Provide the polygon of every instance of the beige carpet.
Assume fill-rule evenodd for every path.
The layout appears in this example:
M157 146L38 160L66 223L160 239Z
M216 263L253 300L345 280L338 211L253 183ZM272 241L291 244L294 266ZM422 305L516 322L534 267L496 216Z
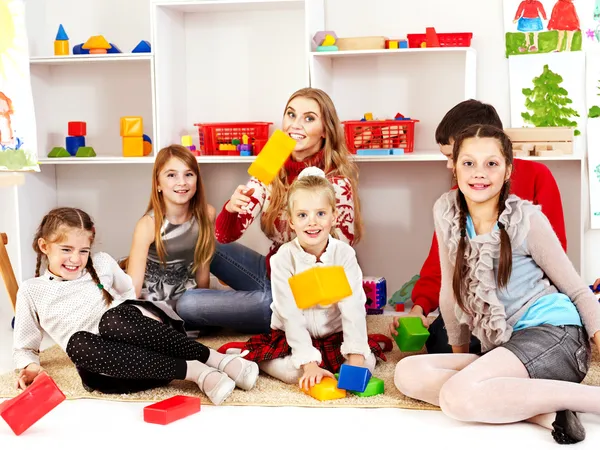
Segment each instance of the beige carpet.
M291 406L314 407L344 407L379 408L388 407L412 409L437 410L434 406L405 397L394 387L393 376L396 364L405 354L401 354L394 342L394 349L386 354L388 361L384 363L379 360L373 375L384 380L385 385L385 394L364 399L348 393L347 398L326 402L320 402L305 394L295 385L287 385L262 373L255 388L248 392L236 389L223 405L238 406ZM172 382L168 387L158 388L134 394L124 395L108 395L95 392L90 393L83 389L80 379L73 365L67 356L57 345L41 353L41 364L57 383L68 399L98 399L118 401L147 402L154 402L176 395L201 396L203 404L210 404L209 400L201 394L195 384L183 381ZM0 397L13 397L19 393L15 387L16 377L14 371L0 376ZM387 335L387 326L390 316L368 316L369 333L379 333ZM204 344L216 349L226 342L246 340L247 336L223 336L205 337L201 339ZM595 351L592 366L584 383L600 386L600 359Z

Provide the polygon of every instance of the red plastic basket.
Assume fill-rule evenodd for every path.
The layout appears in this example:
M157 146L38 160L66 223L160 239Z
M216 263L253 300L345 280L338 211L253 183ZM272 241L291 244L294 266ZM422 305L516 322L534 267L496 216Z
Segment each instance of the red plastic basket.
M441 47L470 47L473 33L437 33L439 41ZM409 48L420 48L422 43L426 41L426 34L407 34L408 44L409 42Z
M249 139L248 143L253 145L253 155L257 155L262 149L266 143L269 137L269 128L272 122L242 122L238 123L197 123L193 125L198 127L200 150L201 155L236 155L240 152L228 151L219 151L219 144L231 144L234 139L242 140L243 135L247 135Z
M406 154L414 151L414 131L415 123L420 121L412 119L408 120L359 121L344 121L345 133L347 145L351 153L356 154L357 150L370 149L403 149Z

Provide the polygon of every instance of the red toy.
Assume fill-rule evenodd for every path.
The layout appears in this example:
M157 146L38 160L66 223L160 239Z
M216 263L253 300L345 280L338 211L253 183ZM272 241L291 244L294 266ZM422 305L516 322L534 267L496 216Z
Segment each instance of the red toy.
M168 399L155 403L144 408L144 421L150 423L165 425L193 414L199 412L201 408L201 401L199 397L181 396L174 396Z
M22 393L15 397L0 404L0 416L6 421L9 426L17 436L21 434L52 410L66 398L50 376L45 372L41 372L34 380L32 384L25 389Z
M68 122L68 136L86 136L86 122L76 121L72 121L74 122Z

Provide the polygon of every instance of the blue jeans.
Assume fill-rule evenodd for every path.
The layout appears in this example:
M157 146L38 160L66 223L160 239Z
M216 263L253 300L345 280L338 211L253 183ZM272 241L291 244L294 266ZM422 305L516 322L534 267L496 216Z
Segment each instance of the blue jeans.
M270 280L267 276L266 265L266 257L238 243L224 244L217 243L215 254L210 267L211 273L234 290L191 289L185 292L177 302L177 313L184 320L187 330L196 329L204 330L214 327L225 327L244 333L253 334L264 333L270 330L272 294Z

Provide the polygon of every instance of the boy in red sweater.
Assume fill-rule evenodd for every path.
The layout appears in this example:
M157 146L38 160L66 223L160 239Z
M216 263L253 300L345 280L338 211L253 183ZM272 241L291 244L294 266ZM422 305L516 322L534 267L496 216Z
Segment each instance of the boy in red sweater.
M537 162L515 158L511 181L511 193L540 206L549 220L565 251L567 247L565 228L561 197L556 181L547 166ZM494 107L476 100L471 99L458 104L448 111L436 129L436 139L441 151L448 159L447 168L452 171L452 149L455 135L472 124L492 125L502 129L503 125ZM423 320L424 326L428 326L427 315L438 308L441 283L440 263L437 239L434 233L429 254L420 272L420 278L414 286L411 297L414 305L409 315L419 317ZM426 344L429 353L453 353L448 343L447 334L441 314L429 327L430 336ZM476 337L471 337L470 353L481 353L480 344ZM399 325L396 317L390 327L392 334L396 334L395 328Z

